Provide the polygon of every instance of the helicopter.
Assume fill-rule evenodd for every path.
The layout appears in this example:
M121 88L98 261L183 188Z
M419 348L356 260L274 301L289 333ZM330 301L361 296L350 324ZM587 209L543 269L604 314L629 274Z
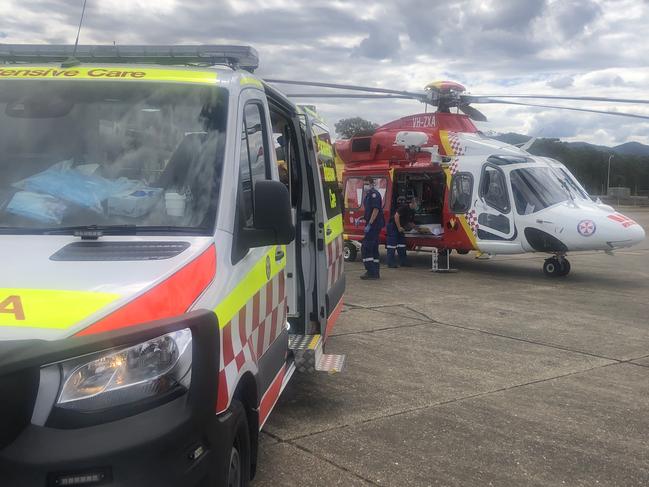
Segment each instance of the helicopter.
M543 263L543 274L553 277L567 276L572 268L566 254L577 251L604 251L610 254L617 249L633 246L645 239L645 232L639 224L598 199L594 201L565 165L554 159L532 155L527 151L532 143L519 147L485 136L472 121L487 121L487 117L471 104L492 103L562 109L648 119L645 115L596 109L529 103L527 99L537 99L648 104L649 100L583 96L539 95L469 95L464 86L452 81L436 81L429 84L420 92L318 82L266 79L267 82L347 90L334 93L296 93L287 95L294 98L414 99L437 109L433 111L409 115L378 127L372 135L335 141L336 157L344 162L341 190L344 200L345 259L355 260L363 235L363 180L370 175L383 198L386 222L399 203L416 198L420 204L415 215L415 228L405 234L408 249L434 248L448 256L452 250L462 255L476 250L480 256L537 252L551 254ZM386 243L385 228L380 235L380 243Z

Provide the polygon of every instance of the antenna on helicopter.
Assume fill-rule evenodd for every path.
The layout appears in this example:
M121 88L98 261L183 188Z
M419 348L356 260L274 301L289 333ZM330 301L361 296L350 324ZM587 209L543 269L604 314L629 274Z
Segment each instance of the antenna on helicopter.
M88 0L84 0L81 15L77 33L73 51L71 56L69 58L62 62L61 66L65 68L75 66L82 63L75 57L76 55L78 44L86 7L87 1Z

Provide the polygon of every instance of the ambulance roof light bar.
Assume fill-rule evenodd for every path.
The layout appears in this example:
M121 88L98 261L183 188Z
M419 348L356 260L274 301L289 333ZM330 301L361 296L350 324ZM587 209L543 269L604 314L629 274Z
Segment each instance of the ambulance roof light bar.
M223 45L114 45L78 45L74 57L81 62L108 63L150 63L168 65L209 65L224 64L252 72L259 66L259 58L256 50L249 46ZM0 62L11 63L65 62L73 56L74 45L0 44Z

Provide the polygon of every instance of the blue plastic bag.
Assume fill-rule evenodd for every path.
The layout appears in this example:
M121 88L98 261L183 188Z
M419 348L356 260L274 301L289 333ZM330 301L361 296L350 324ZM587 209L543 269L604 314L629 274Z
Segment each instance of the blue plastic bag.
M100 176L83 172L72 168L72 161L62 161L44 171L13 184L14 187L27 191L47 194L59 199L99 213L103 212L102 202L106 200L109 196L125 192L134 187L138 183L124 178L113 181Z
M49 195L42 194L25 191L20 191L15 194L6 207L5 212L47 224L60 224L66 209L66 205L56 198Z

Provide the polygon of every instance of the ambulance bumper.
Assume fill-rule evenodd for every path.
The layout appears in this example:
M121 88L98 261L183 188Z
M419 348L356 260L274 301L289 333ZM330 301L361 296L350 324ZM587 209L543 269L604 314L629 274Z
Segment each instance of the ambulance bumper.
M2 454L0 468L3 486L84 486L190 486L215 485L219 473L225 468L226 448L231 442L225 417L200 418L188 411L186 398L180 398L155 409L121 420L102 425L74 430L63 430L30 425Z
M0 482L3 486L38 487L79 486L190 486L217 485L216 480L226 467L225 458L231 444L228 414L216 416L214 412L218 382L219 347L218 326L214 313L197 312L183 317L182 321L165 320L129 330L124 333L101 334L108 337L110 343L142 340L183 327L191 328L193 336L193 348L192 379L189 391L164 403L119 419L83 427L62 424L38 426L29 421L10 437L4 436L0 445ZM0 364L0 387L4 390L12 374L25 378L33 376L22 366L33 367L35 357L28 353L18 364ZM72 353L76 354L91 341L91 348L106 337L73 339ZM8 415L18 421L23 414L15 408L6 410ZM47 355L45 363L53 363Z

